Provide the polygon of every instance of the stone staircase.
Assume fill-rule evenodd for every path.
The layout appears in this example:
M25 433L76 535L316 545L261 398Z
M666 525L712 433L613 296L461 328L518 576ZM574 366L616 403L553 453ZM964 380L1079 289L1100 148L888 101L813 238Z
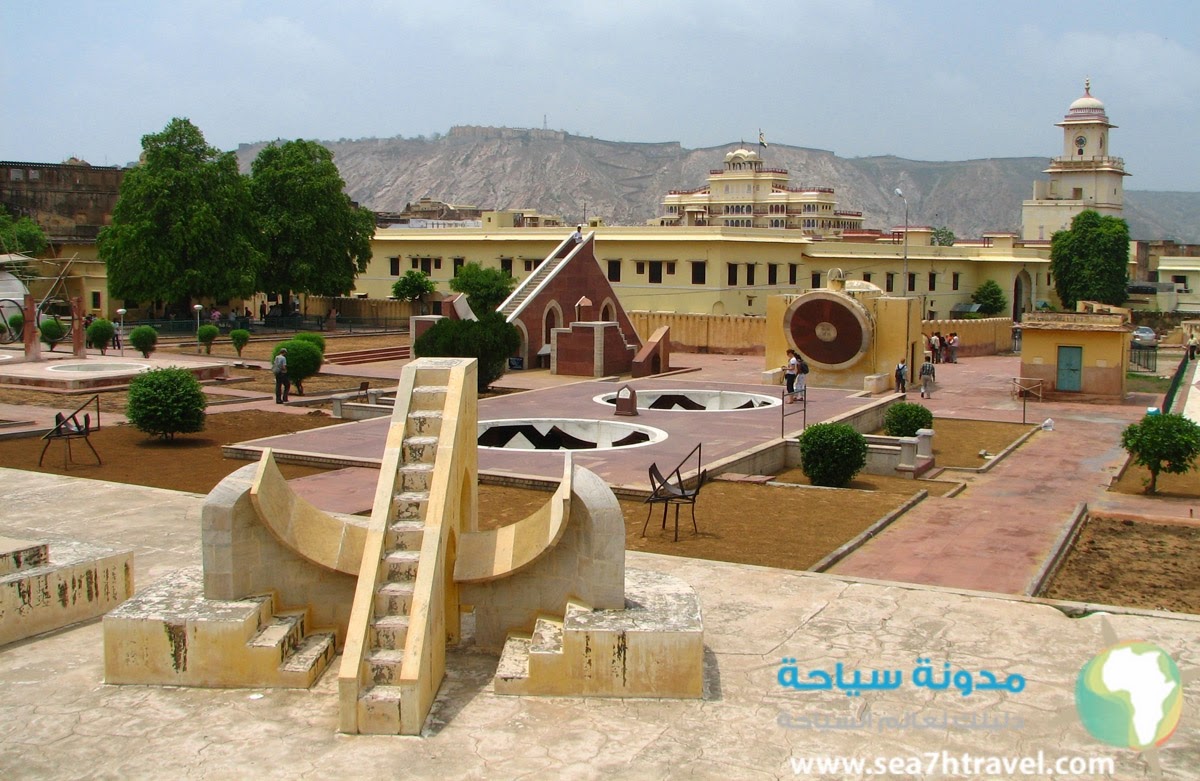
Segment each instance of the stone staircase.
M309 688L319 678L335 656L335 632L309 631L309 610L280 610L272 593L232 601L210 600L203 597L202 571L198 568L176 571L104 617L106 684L163 684L222 688L255 687Z
M356 350L330 353L325 356L325 362L329 364L344 365L355 365L394 360L407 360L411 358L411 347L407 345L400 345L392 347L386 347Z
M494 692L509 695L655 697L701 697L703 692L703 625L699 601L693 589L678 578L648 571L626 570L626 608L596 611L577 601L568 601L563 617L539 614L530 633L510 632L503 649L494 680Z
M436 567L438 562L421 560L431 488L448 391L446 370L418 367L408 399L390 503L378 563L370 568L366 560L358 578L361 596L365 577L374 581L367 631L357 673L346 666L355 664L352 650L345 655L339 682L341 692L343 730L365 734L413 734L419 731L425 716L408 700L416 698L412 690L423 685L419 680L402 681L411 628L416 622L414 615L416 581L423 566ZM425 637L421 642L445 642L445 632L439 637ZM369 542L363 559L374 555ZM348 706L356 709L353 715L343 712ZM415 661L410 667L414 671L420 666Z
M573 243L569 239L558 247L554 254L542 261L532 273L522 281L509 297L501 304L499 311L509 320L538 289L542 282L554 274L556 270L564 264L567 257L571 255L575 248L582 245Z

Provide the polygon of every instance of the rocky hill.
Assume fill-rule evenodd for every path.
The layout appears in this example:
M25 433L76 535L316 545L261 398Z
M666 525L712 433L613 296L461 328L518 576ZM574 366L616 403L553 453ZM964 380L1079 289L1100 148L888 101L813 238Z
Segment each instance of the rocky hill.
M427 196L446 202L500 209L526 208L563 216L569 222L599 215L609 224L641 224L659 214L659 201L668 190L693 188L705 183L709 170L722 168L724 154L740 144L686 150L677 142L646 143L614 142L549 130L454 126L445 136L413 139L394 138L327 141L353 200L376 211L401 211L408 202ZM789 169L792 186L808 185L835 188L840 210L864 212L865 227L886 229L903 223L903 204L893 191L900 186L908 198L910 223L949 227L958 237L969 238L994 230L1019 231L1021 201L1031 196L1034 179L1042 178L1048 157L1002 158L948 162L924 162L892 157L842 158L828 151L773 143L760 151L769 166ZM1173 238L1180 242L1200 243L1200 193L1126 191L1126 216L1135 239ZM245 170L264 144L242 144L237 153Z

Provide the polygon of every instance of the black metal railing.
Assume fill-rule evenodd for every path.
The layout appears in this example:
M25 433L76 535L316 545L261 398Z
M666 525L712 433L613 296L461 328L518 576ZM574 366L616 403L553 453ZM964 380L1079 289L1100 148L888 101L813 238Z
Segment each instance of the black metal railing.
M1155 372L1157 368L1158 347L1154 346L1145 346L1132 343L1130 355L1130 365L1133 370L1138 371Z
M1173 375L1164 398L1162 409L1164 413L1170 413L1190 363L1189 355L1186 347L1183 356Z

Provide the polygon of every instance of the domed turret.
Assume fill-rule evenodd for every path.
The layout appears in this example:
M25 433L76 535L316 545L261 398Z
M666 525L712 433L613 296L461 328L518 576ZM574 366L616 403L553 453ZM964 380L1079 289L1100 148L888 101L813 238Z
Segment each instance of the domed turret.
M1086 79L1085 84L1085 93L1071 104L1067 113L1064 118L1064 122L1108 122L1104 103L1090 94L1090 79Z

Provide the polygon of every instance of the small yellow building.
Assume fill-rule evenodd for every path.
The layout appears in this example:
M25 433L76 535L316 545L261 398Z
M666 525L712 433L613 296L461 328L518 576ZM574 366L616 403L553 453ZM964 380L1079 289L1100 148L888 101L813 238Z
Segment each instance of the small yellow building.
M1027 380L1041 380L1043 392L1049 394L1077 393L1086 395L1123 398L1126 391L1125 377L1128 366L1131 325L1128 310L1113 308L1107 312L1083 311L1072 313L1029 313L1022 322L1021 377ZM1086 302L1080 303L1081 308L1088 309Z

